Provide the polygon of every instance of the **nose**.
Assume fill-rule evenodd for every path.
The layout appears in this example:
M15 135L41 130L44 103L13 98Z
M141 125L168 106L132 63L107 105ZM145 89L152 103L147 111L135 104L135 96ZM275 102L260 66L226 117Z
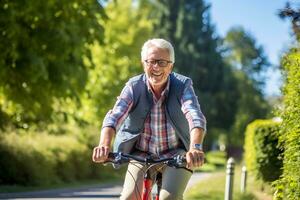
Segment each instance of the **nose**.
M159 70L160 69L160 65L159 67L158 62L156 62L153 66L152 64L152 69L157 70Z

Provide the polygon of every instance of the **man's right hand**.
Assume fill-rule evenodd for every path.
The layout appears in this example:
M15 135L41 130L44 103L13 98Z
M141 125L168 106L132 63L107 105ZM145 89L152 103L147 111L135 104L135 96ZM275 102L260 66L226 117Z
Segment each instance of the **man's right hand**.
M105 162L107 160L109 152L110 152L110 147L108 146L104 146L100 145L98 146L93 149L93 153L92 158L93 162L100 163Z

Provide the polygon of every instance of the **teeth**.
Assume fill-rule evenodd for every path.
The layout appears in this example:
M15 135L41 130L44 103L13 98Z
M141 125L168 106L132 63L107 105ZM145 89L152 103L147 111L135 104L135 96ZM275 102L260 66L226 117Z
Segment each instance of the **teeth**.
M161 74L162 73L158 74L152 73L152 75L156 76L160 76Z

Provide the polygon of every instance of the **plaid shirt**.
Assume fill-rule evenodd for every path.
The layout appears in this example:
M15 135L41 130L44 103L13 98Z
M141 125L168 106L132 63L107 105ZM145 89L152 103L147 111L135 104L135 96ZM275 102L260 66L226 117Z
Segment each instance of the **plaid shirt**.
M165 107L165 100L168 94L169 90L170 81L168 78L168 82L166 87L162 93L160 98L156 99L153 93L153 106L150 112L145 121L144 130L136 144L136 148L142 152L145 152L161 156L168 154L168 157L171 153L173 155L177 153L176 149L177 149L179 144L179 140L176 135L174 129L168 120L167 120ZM119 96L115 105L113 109L108 112L105 118L104 122L103 127L114 127L117 131L121 125L131 109L133 104L133 90L130 85L126 85ZM181 98L181 102L182 106L181 110L185 115L188 122L190 130L196 127L205 128L206 124L206 120L204 115L199 116L200 105L198 104L196 105L192 103L196 97L191 83L186 87ZM147 82L147 87L149 91L153 92L151 88Z
M158 100L155 96L153 91L147 81L147 87L149 91L153 93L153 105L150 112L145 121L143 135L142 133L136 145L136 148L141 151L146 152L153 154L159 155L173 149L177 149L179 142L174 129L170 123L167 120L165 108L165 100L169 90L169 79L167 85L161 95L161 96Z

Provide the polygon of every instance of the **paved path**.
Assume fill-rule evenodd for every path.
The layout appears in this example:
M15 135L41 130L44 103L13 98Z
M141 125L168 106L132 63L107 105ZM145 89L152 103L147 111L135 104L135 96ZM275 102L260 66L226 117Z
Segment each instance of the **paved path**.
M96 185L70 189L61 189L49 190L34 192L11 193L6 193L0 194L0 199L16 199L20 200L22 199L31 200L29 199L35 200L42 199L44 200L49 199L53 199L53 198L61 200L68 199L74 199L89 200L93 199L106 200L118 200L122 187L121 183L116 185ZM188 184L187 188L188 188L210 176L210 173L194 173Z

